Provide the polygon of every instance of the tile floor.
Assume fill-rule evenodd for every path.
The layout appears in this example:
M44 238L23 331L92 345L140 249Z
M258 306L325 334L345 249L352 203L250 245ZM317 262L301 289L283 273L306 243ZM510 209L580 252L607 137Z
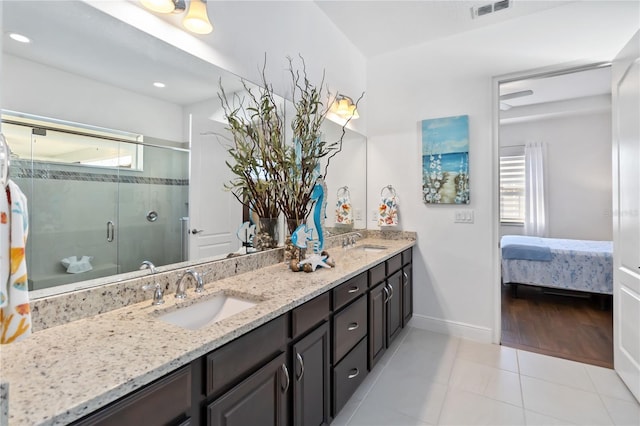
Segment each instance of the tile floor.
M415 328L407 327L352 397L334 421L331 426L370 426L467 425L627 425L640 426L640 406L613 371L608 369L495 345L477 343Z

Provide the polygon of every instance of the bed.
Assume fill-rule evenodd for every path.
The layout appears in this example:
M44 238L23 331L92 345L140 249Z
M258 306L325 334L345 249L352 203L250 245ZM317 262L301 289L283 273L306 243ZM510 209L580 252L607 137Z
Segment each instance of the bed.
M612 295L613 291L613 271L612 242L532 237L524 236L506 235L501 238L502 264L502 275L503 283L522 284L591 293Z

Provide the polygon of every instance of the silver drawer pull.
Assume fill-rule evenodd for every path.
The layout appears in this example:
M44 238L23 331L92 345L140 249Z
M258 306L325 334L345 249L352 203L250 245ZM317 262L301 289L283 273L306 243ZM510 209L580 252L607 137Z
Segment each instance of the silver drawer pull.
M354 287L349 288L348 293L354 293L358 291L359 291L359 287L358 286L354 286Z
M352 379L358 376L359 372L358 368L353 368L348 376L348 379Z
M349 324L348 329L348 331L352 331L357 329L359 326L360 325L356 322Z
M287 366L283 363L281 366L281 369L285 376L285 382L283 387L282 385L282 392L284 393L288 390L290 383L289 373L288 370Z

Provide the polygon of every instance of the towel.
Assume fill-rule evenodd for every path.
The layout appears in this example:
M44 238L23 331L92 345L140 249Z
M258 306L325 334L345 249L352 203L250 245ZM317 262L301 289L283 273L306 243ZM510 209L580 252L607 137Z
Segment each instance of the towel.
M386 196L381 197L380 204L378 210L378 226L394 226L398 225L398 198L394 195Z
M346 225L353 224L353 216L351 203L349 195L346 194L338 197L336 205L336 224L341 225Z
M76 256L71 256L60 260L62 264L66 269L66 272L74 274L86 272L92 270L93 268L90 262L95 258L92 256L84 256L80 257Z
M9 180L6 190L6 196L0 196L0 298L2 302L0 309L0 344L6 344L21 340L31 334L31 320L29 300L25 251L26 241L28 234L28 220L27 199L20 189L13 181Z

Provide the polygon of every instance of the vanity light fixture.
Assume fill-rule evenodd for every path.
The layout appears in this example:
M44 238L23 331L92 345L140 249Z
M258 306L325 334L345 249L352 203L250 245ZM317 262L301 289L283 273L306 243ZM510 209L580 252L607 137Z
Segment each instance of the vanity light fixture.
M184 27L190 31L199 34L207 34L212 33L213 27L208 18L206 3L202 0L191 0L188 12L183 21Z
M191 32L198 34L208 34L212 32L213 28L208 16L206 0L190 0L188 10L186 15L182 21L183 26ZM159 13L183 13L186 9L186 0L140 0L142 5L149 10Z
M31 41L29 38L21 34L15 33L11 33L10 32L9 37L15 41L22 43L30 43Z
M160 82L154 82L153 85L158 88L163 88L167 86L164 83Z
M351 98L345 95L338 94L331 108L332 112L344 119L358 119L359 115L356 106Z

